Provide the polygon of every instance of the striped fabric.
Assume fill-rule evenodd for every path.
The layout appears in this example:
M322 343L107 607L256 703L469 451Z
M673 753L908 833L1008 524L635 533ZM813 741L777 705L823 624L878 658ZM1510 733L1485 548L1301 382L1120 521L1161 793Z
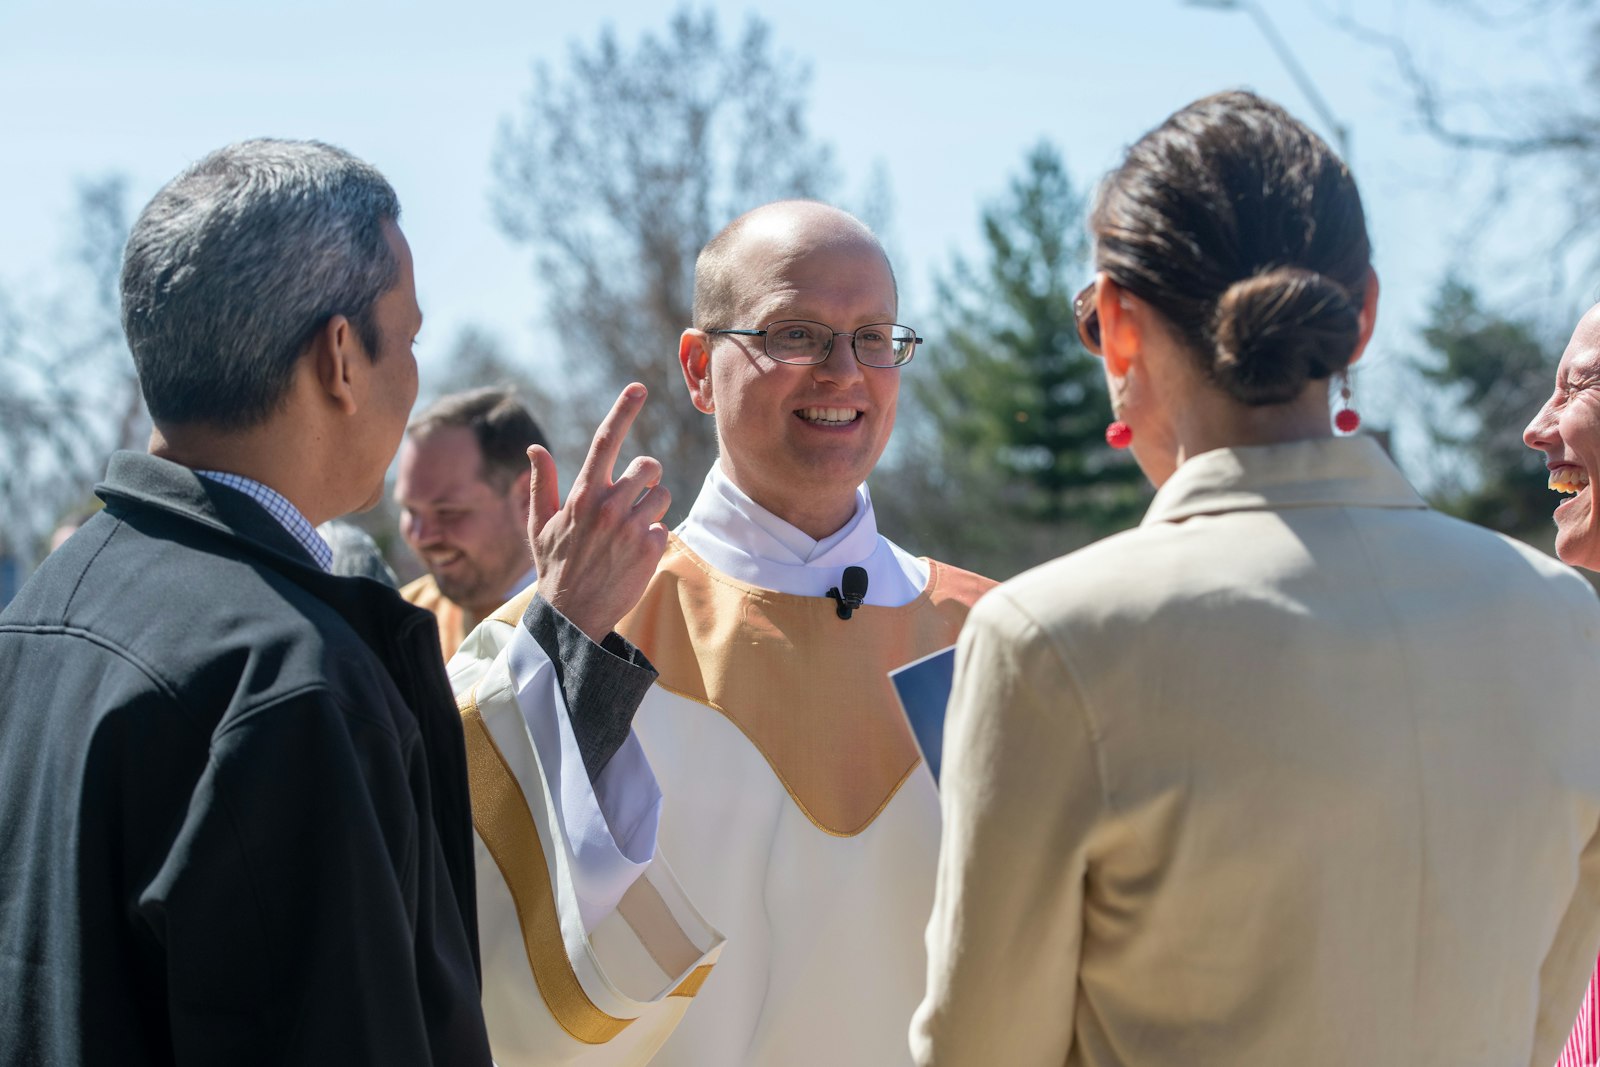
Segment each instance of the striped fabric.
M1575 1025L1565 1049L1555 1067L1592 1067L1600 1062L1600 968L1597 968L1583 999Z
M315 562L326 572L332 569L332 550L306 518L282 495L262 483L233 473L196 469L195 474L246 494L267 510L306 550Z

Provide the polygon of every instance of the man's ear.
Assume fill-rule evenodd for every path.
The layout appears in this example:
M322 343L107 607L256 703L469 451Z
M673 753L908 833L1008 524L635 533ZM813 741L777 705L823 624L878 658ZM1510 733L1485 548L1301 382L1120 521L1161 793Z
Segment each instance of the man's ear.
M344 315L334 315L314 336L307 352L302 358L310 360L310 367L321 394L343 414L354 414L358 408L358 398L361 393L360 384L371 370L370 361L354 327Z
M691 399L697 409L705 414L714 414L715 407L710 364L710 337L704 331L692 328L684 330L680 337L680 364Z
M1118 378L1126 377L1132 363L1140 354L1143 342L1143 328L1132 304L1133 298L1102 272L1096 292L1096 308L1099 320L1102 357L1106 362L1108 374Z

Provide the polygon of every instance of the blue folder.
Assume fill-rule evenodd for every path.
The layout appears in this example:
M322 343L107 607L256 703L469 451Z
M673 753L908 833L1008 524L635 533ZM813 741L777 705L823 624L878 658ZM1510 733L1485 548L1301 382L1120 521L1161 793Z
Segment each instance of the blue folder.
M909 723L924 760L936 783L939 782L942 758L942 741L945 715L952 688L955 646L951 645L894 670L889 675L902 709Z

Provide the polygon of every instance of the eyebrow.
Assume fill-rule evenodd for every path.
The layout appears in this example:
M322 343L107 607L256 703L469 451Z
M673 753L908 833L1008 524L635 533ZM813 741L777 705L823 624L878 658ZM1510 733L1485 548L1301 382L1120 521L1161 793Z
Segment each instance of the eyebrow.
M1570 387L1575 380L1580 384L1594 383L1600 377L1600 354L1557 368L1557 387Z
M405 507L419 506L436 508L446 506L472 504L471 500L454 495L464 489L470 490L471 486L464 487L459 484L452 484L442 495L426 498L418 498L402 499L397 491L394 498L397 503Z

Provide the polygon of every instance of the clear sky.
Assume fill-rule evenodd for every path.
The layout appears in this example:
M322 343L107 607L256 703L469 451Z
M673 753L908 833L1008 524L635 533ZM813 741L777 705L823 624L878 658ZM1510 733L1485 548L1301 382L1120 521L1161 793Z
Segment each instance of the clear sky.
M498 127L529 91L536 61L561 69L574 42L589 44L608 23L627 41L665 26L670 8L656 0L402 2L0 0L0 286L24 301L59 282L72 230L75 182L112 171L129 174L135 209L182 167L218 145L252 136L314 137L343 145L383 169L401 194L427 325L419 349L428 386L429 362L469 322L487 327L512 349L553 370L573 355L539 328L540 295L527 254L498 233L489 208L490 159ZM1059 145L1075 178L1087 186L1116 162L1123 147L1184 102L1223 87L1248 86L1277 99L1327 135L1328 131L1250 17L1169 0L926 2L840 0L754 5L712 2L728 37L753 13L772 23L775 45L810 62L812 130L834 145L849 190L861 190L876 162L886 168L895 209L888 236L903 283L904 319L930 321L931 279L955 250L975 251L980 207L1001 194L1031 145L1045 137ZM1385 295L1379 329L1368 362L1365 405L1381 417L1411 404L1398 376L1383 369L1417 347L1413 335L1439 276L1464 255L1460 239L1481 182L1416 129L1389 58L1332 27L1335 9L1413 36L1427 62L1480 83L1515 74L1536 54L1541 65L1564 61L1563 42L1521 38L1505 28L1468 34L1427 0L1350 0L1346 3L1263 1L1331 110L1350 128L1354 167L1366 198ZM1488 250L1509 263L1534 254L1517 239L1556 221L1535 216L1505 229ZM1593 286L1569 299L1600 298Z

